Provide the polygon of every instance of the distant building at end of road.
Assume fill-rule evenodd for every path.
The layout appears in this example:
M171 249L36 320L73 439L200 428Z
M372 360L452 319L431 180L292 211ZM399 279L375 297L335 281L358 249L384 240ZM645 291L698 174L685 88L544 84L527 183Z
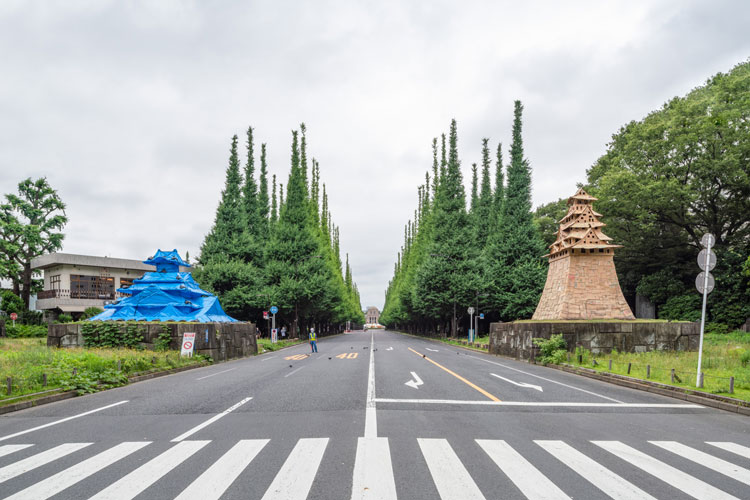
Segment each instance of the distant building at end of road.
M378 324L379 319L380 315L380 312L378 308L373 306L369 306L365 313L365 324Z

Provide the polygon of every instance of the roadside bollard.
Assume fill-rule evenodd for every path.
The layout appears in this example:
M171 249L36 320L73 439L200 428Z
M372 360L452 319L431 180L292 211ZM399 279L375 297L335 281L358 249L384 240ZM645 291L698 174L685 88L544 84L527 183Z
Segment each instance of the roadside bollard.
M729 393L732 394L734 393L734 378L732 375L730 378Z
M647 380L649 377L650 379L651 369L650 365L647 365L647 371L646 376Z
M6 379L7 385L7 395L10 396L12 391L12 377L7 377L7 381Z
M675 380L675 368L671 369L671 373L670 375L671 379L671 383L674 384Z
M47 375L45 372L43 375L43 387L46 387L47 385Z
M121 361L119 358L117 361L117 371L121 371Z
M612 371L612 359L610 359L608 365L608 370L611 371Z
M630 361L628 364L627 371L628 376L631 372L632 363Z
M72 376L77 376L77 368L74 368L72 371Z
M699 379L699 387L702 388L704 387L704 373L702 372L700 372Z
M579 354L578 357L578 363L581 364L582 364L582 356L583 358L582 354Z
M156 364L156 358L154 357L153 356L151 361L152 365L154 364Z

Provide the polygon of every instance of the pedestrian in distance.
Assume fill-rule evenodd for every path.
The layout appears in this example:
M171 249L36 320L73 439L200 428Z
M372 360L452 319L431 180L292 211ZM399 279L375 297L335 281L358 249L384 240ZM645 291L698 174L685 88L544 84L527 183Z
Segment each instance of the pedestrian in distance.
M281 334L282 338L284 338L286 337L286 333L287 331L285 326L284 325L281 329Z
M317 353L318 352L316 343L317 337L314 328L310 328L309 336L309 340L311 348L311 352L313 353Z

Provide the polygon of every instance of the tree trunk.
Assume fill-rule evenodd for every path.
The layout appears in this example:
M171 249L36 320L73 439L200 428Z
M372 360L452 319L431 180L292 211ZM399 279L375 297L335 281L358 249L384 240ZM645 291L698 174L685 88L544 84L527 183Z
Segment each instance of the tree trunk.
M24 302L26 310L29 310L30 295L32 279L32 272L30 262L27 261L24 265L23 272L23 283L22 298Z

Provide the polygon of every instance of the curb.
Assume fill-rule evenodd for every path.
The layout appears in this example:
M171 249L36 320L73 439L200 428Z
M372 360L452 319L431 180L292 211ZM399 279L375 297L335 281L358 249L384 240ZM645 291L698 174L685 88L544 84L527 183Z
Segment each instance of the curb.
M617 374L599 372L591 369L566 365L547 365L547 367L566 372L630 388L683 400L735 413L746 416L750 416L750 403L743 400L685 388L673 386L656 382L647 381Z
M66 399L69 399L77 396L76 391L68 391L51 395L19 402L11 404L6 406L0 407L0 415L17 411L33 407L55 402Z

